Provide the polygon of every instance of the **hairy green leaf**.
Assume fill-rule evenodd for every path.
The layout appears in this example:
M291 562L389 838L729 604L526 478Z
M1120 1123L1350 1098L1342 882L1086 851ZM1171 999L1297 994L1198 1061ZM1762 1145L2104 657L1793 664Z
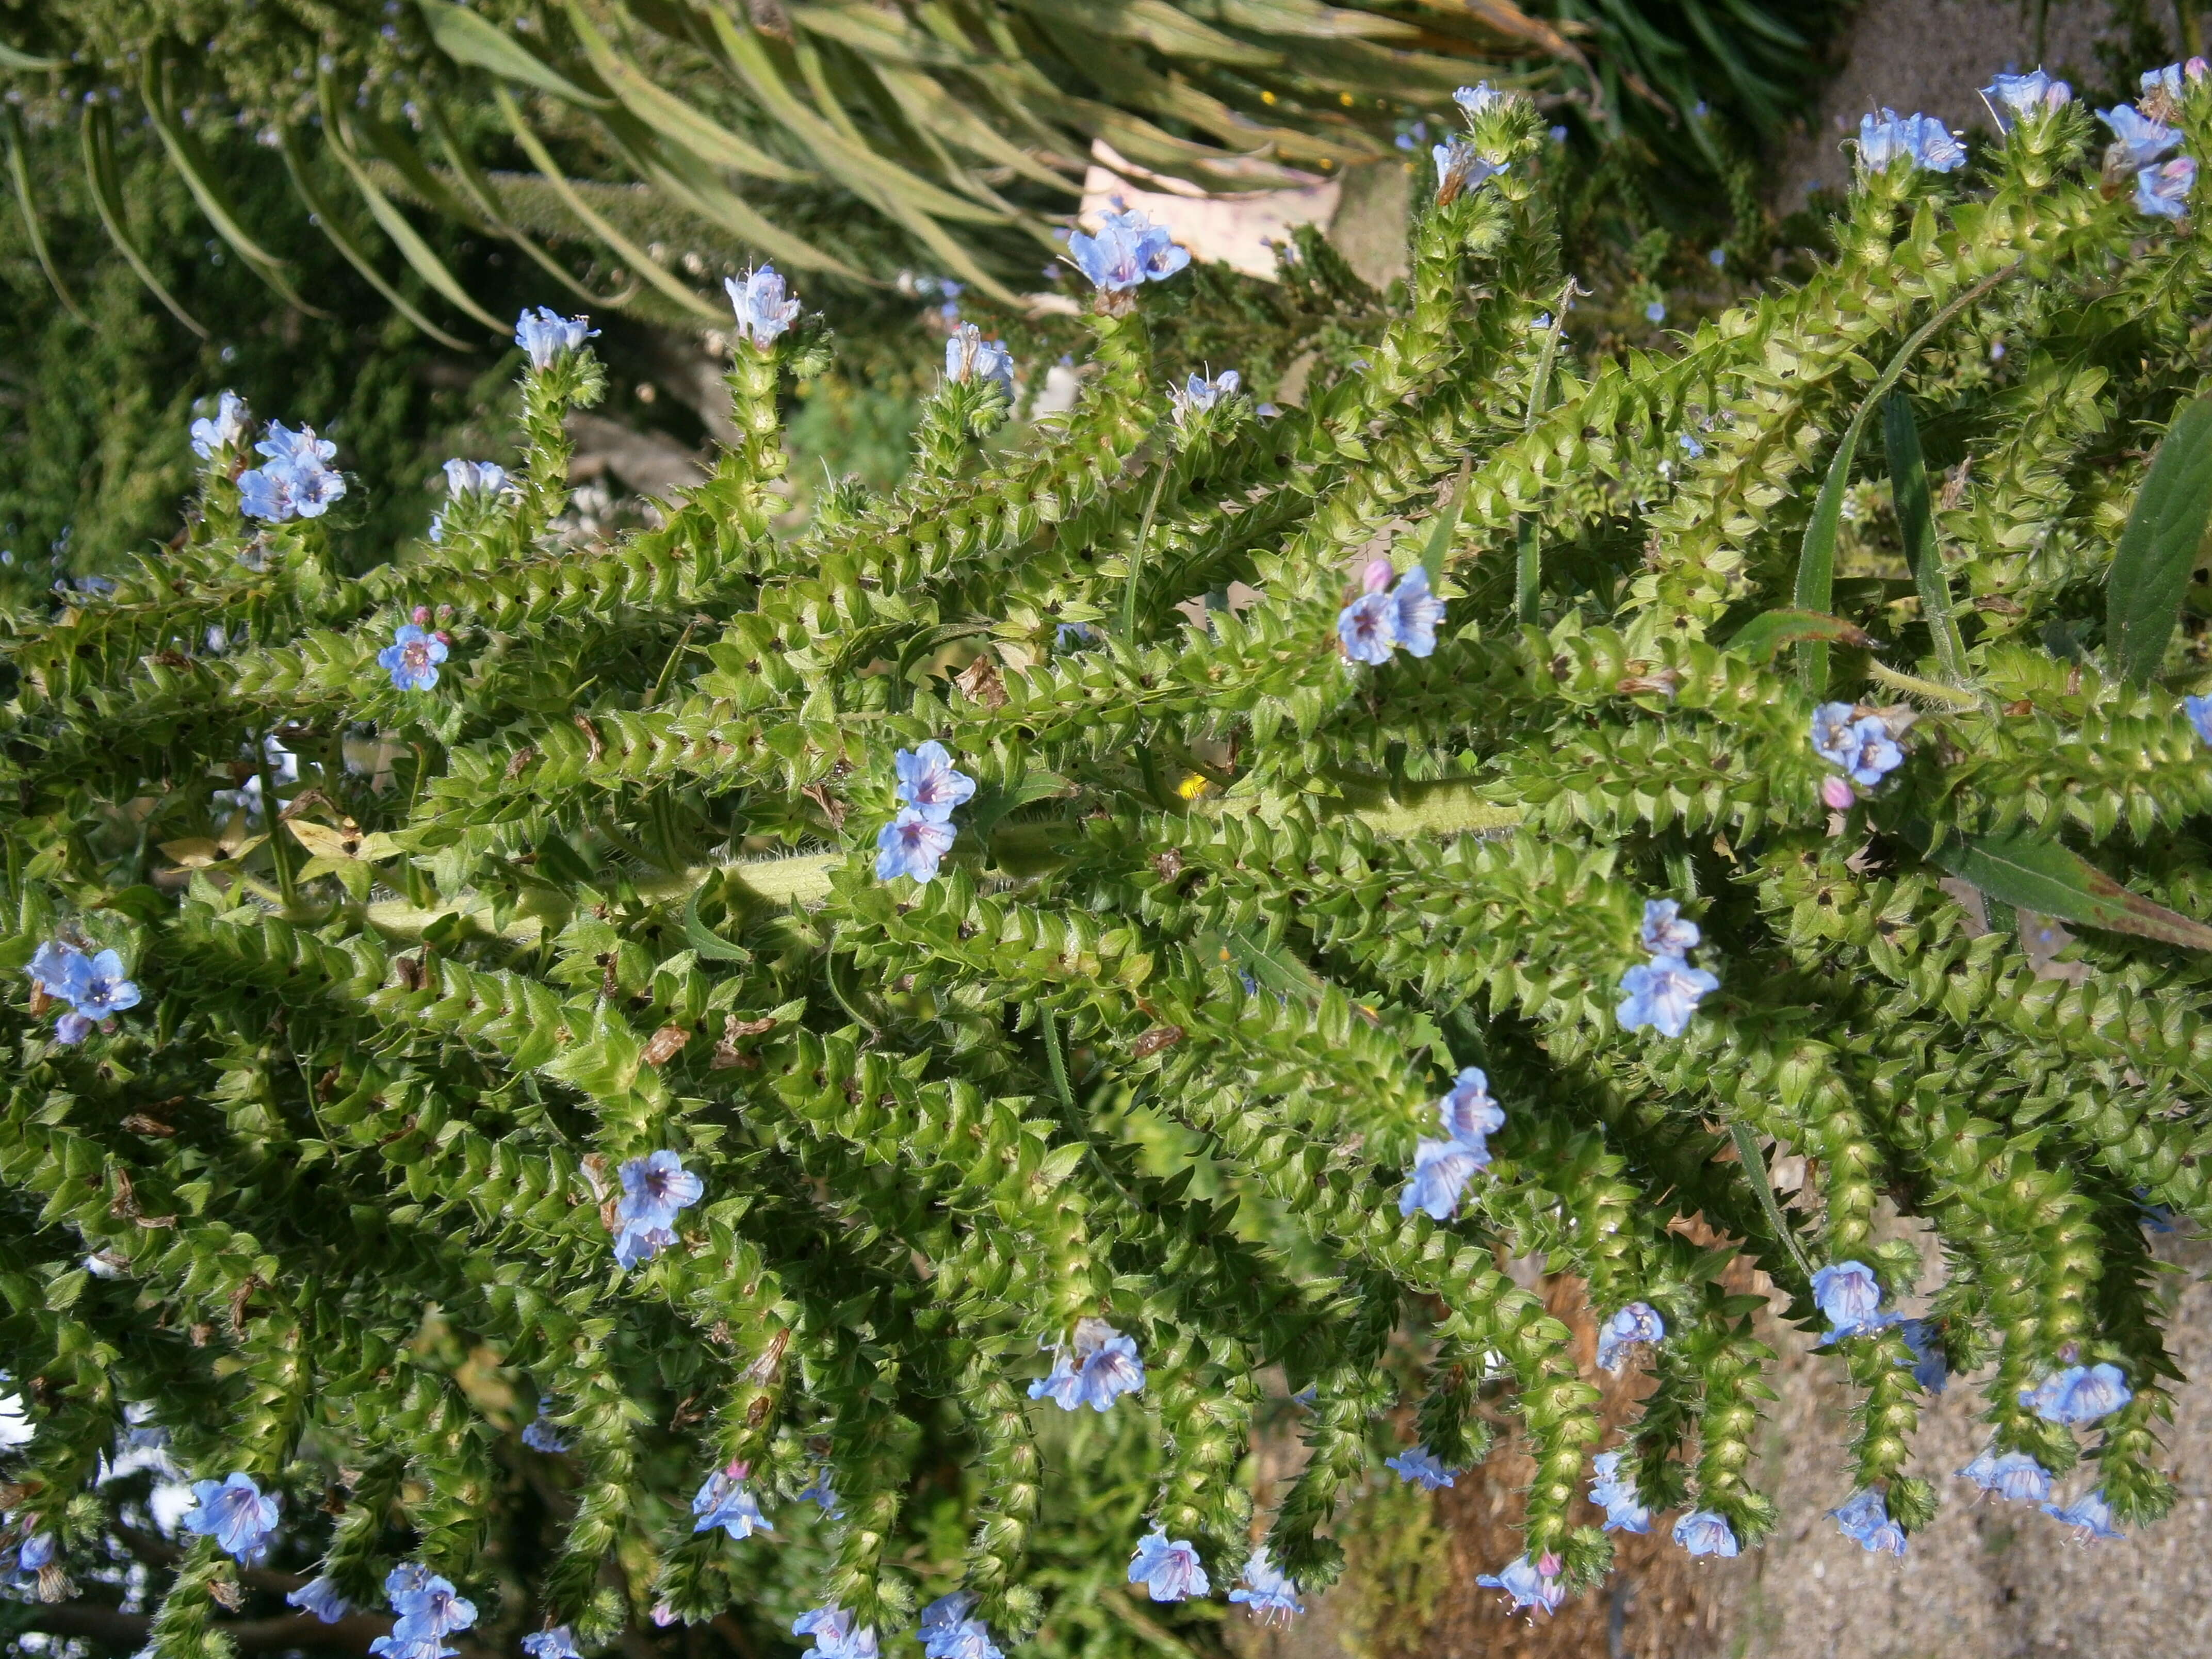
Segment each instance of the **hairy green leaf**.
M2212 521L2212 396L2193 401L2175 418L2158 448L2118 544L2107 582L2107 633L2113 663L2125 678L2136 684L2148 684L2160 671L2188 582Z

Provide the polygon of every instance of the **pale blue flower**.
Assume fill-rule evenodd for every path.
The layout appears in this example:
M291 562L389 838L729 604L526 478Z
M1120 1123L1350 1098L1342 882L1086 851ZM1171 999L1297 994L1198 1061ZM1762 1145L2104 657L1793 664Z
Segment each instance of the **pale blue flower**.
M1904 1534L1887 1514L1884 1496L1869 1488L1856 1493L1836 1509L1828 1511L1844 1535L1871 1553L1887 1552L1901 1558L1906 1552L1907 1541Z
M2055 81L2039 68L2026 75L1997 74L1990 86L1983 89L2002 126L2008 131L2014 119L2063 106L2071 100L2071 89L2064 81Z
M1702 458L1706 450L1699 440L1687 431L1678 434L1678 443L1688 459L1693 460Z
M472 1627L477 1613L473 1603L459 1595L450 1579L425 1571L418 1581L411 1581L401 1593L392 1597L396 1620L392 1634L396 1643L435 1643L453 1632Z
M1899 156L1908 156L1916 167L1939 173L1948 173L1963 165L1967 156L1964 147L1939 119L1923 114L1902 116L1885 106L1879 114L1862 116L1857 145L1862 166L1871 172L1884 172Z
M71 996L70 986L89 969L84 953L70 943L58 939L49 939L39 946L25 971L40 990L51 998L67 1000Z
M1843 770L1855 785L1869 789L1903 763L1904 754L1887 724L1878 715L1860 714L1856 706L1838 702L1821 704L1812 716L1811 736L1814 752Z
M289 1604L313 1615L322 1623L333 1624L346 1617L352 1610L351 1603L340 1594L333 1582L327 1576L319 1576L300 1589L288 1593L285 1599Z
M523 1430L520 1437L524 1444L532 1449L546 1454L560 1454L570 1449L568 1443L548 1416L548 1410L553 1403L550 1396L541 1396L536 1417Z
M1565 1586L1558 1581L1561 1565L1558 1556L1548 1554L1536 1560L1524 1555L1496 1575L1477 1575L1478 1585L1504 1590L1511 1599L1512 1609L1553 1613L1565 1599Z
M826 1465L817 1470L810 1483L797 1493L794 1501L799 1502L814 1501L829 1519L838 1518L842 1513L834 1486L832 1472Z
M942 860L953 845L957 829L951 823L932 818L915 808L904 809L878 833L876 878L885 881L903 875L925 882L933 879Z
M194 1507L181 1516L181 1524L189 1531L215 1538L219 1547L241 1562L257 1561L265 1550L266 1540L279 1522L280 1509L277 1498L264 1495L251 1475L238 1471L220 1482L207 1479L193 1483Z
M2134 1396L2123 1374L2116 1365L2102 1363L2088 1367L2075 1365L2059 1371L2035 1389L2019 1391L2019 1401L2047 1420L2063 1425L2077 1425L2093 1421L2127 1405Z
M1236 369L1227 369L1216 378L1207 379L1194 370L1182 386L1170 388L1173 416L1179 426L1184 424L1193 414L1214 409L1222 400L1237 392L1241 386L1241 374Z
M872 1626L854 1629L852 1613L841 1607L829 1606L811 1610L793 1622L793 1634L811 1636L815 1644L811 1651L815 1659L878 1659L878 1638Z
M932 738L912 750L902 749L894 754L895 799L922 817L938 823L948 820L952 811L973 798L977 786L975 780L957 770L942 744Z
M1638 1301L1628 1304L1612 1316L1600 1329L1596 1359L1601 1368L1609 1372L1617 1372L1625 1362L1626 1349L1631 1346L1663 1341L1667 1331L1663 1317L1647 1303Z
M1716 246L1709 250L1707 257L1709 262L1716 270L1724 268L1727 259L1727 252L1723 246Z
M1446 204L1507 170L1507 164L1493 163L1480 155L1468 139L1455 138L1447 143L1434 145L1431 151L1438 180L1436 200L1441 204Z
M1168 1539L1164 1530L1157 1528L1140 1541L1128 1569L1128 1583L1145 1584L1150 1599L1156 1602L1182 1601L1193 1595L1206 1595L1211 1585L1194 1545L1187 1540Z
M586 317L563 318L545 307L525 307L519 318L514 341L526 352L532 368L542 372L551 368L562 356L580 350L588 338L596 337L599 331L588 329Z
M18 1576L28 1577L39 1575L52 1564L58 1553L58 1543L55 1534L40 1531L24 1539L15 1552L15 1565Z
M784 278L769 264L763 264L743 278L725 277L723 286L733 307L738 333L763 352L787 331L800 312L800 301L794 296L788 296Z
M1702 997L1718 987L1717 977L1706 970L1691 968L1682 957L1662 955L1626 969L1619 986L1624 998L1616 1008L1616 1017L1625 1031L1650 1027L1671 1038L1681 1036Z
M304 425L295 432L271 421L264 439L254 447L268 460L263 466L240 474L238 480L242 513L270 522L319 517L348 492L343 476L326 465L336 454L336 444L317 437L313 428Z
M531 1659L582 1659L571 1626L562 1623L520 1638L520 1645Z
M1684 957L1701 942L1701 932L1697 923L1680 917L1679 902L1669 898L1646 901L1639 935L1643 948L1655 955Z
M1467 1182L1491 1160L1486 1146L1455 1139L1438 1140L1424 1139L1418 1142L1415 1165L1399 1200L1401 1216L1409 1217L1419 1209L1439 1222L1449 1219L1457 1212Z
M58 1017L55 1030L56 1040L64 1046L75 1046L82 1042L95 1028L95 1022L71 1009Z
M1134 1340L1103 1320L1085 1317L1076 1322L1072 1341L1057 1347L1052 1370L1046 1377L1033 1381L1028 1392L1030 1399L1049 1398L1067 1412L1088 1404L1095 1412L1104 1413L1121 1395L1142 1391L1146 1373Z
M1457 1074L1453 1087L1437 1102L1438 1116L1446 1136L1474 1150L1483 1150L1487 1134L1503 1127L1505 1115L1488 1093L1486 1074L1479 1068L1467 1067Z
M1434 653L1437 629L1446 617L1445 603L1431 592L1425 567L1417 563L1406 572L1389 595L1396 611L1394 617L1395 641L1415 658L1427 658Z
M2008 1500L2041 1503L2049 1498L2051 1476L2032 1455L2016 1451L1999 1455L1992 1449L1984 1450L1964 1468L1955 1472L1957 1477L1972 1480L1981 1491L1992 1492Z
M2200 742L2212 746L2212 696L2188 696L2184 701L2185 711Z
M1107 215L1096 235L1077 230L1069 238L1069 252L1077 267L1102 293L1118 294L1133 290L1146 281L1165 281L1188 265L1189 252L1174 241L1171 233L1140 212L1124 210Z
M458 1659L459 1650L447 1645L440 1638L405 1639L392 1633L374 1638L368 1651L377 1659Z
M2146 97L2158 92L2162 92L2177 102L2184 96L2184 65L2177 62L2162 67L2141 72L2139 76L2139 95Z
M1228 1592L1229 1601L1245 1604L1251 1614L1273 1623L1279 1615L1284 1624L1305 1610L1297 1595L1297 1586L1274 1565L1264 1544L1254 1551L1243 1570L1240 1584Z
M1603 1531L1622 1531L1639 1534L1648 1534L1651 1516L1650 1510L1641 1501L1633 1481L1622 1479L1619 1470L1622 1453L1614 1451L1600 1454L1592 1460L1595 1474L1589 1495L1591 1503L1606 1510Z
M1453 1486L1458 1469L1445 1466L1423 1444L1385 1461L1385 1466L1395 1471L1404 1483L1417 1483L1430 1491Z
M1875 1333L1899 1321L1899 1315L1881 1312L1881 1288L1871 1268L1856 1261L1847 1261L1819 1269L1813 1276L1812 1291L1816 1305L1834 1327L1824 1334L1823 1341L1832 1342L1848 1337Z
M1913 1358L1912 1373L1917 1383L1930 1395L1942 1395L1948 1381L1948 1360L1939 1342L1935 1322L1918 1318L1908 1318L1902 1321L1899 1330Z
M1485 80L1472 87L1462 86L1454 93L1454 102L1471 118L1480 115L1488 109L1510 101L1513 94L1505 89L1492 88Z
M441 675L438 665L447 659L449 647L442 639L412 622L398 627L393 643L380 651L376 663L388 672L394 688L402 691L428 690L437 684Z
M2148 167L2181 143L2183 136L2179 131L2146 117L2131 106L2122 105L2099 112L2100 118L2114 133L2117 142L2125 149L2129 165L2140 168Z
M960 324L945 341L945 372L948 380L963 384L979 380L996 383L1010 400L1014 392L1013 363L1010 352L1001 342L983 339L977 325Z
M443 467L448 495L454 497L468 495L493 495L506 490L510 483L509 474L497 464L453 458L443 462Z
M756 1532L773 1532L773 1528L766 1522L757 1500L744 1481L747 1465L738 1462L710 1474L695 1495L691 1507L695 1516L694 1534L721 1528L733 1539L744 1540Z
M190 428L191 448L201 459L209 459L241 447L250 429L251 415L246 402L228 389L221 393L216 416L193 420Z
M1647 304L1643 311L1647 321L1654 325L1664 323L1668 313L1667 307L1663 301L1655 299Z
M1000 1650L992 1642L987 1623L968 1616L978 1599L972 1591L960 1590L939 1598L924 1608L916 1632L923 1644L926 1659L1004 1659Z
M649 1227L672 1227L679 1212L696 1203L704 1192L700 1176L685 1170L678 1153L663 1148L647 1156L629 1160L620 1166L619 1176L624 1192L617 1205L617 1218L626 1223L641 1223Z
M2196 181L2197 164L2193 158L2183 155L2153 167L2143 167L2137 174L2135 200L2137 210L2144 214L2179 220L2186 215L2188 199Z
M2100 1488L2085 1495L2070 1506L2063 1507L2046 1501L2039 1505L2043 1512L2063 1523L2076 1529L2076 1539L2083 1543L2094 1540L2113 1541L2124 1540L2125 1535L2112 1525L2112 1512Z
M671 1228L641 1222L620 1223L614 1236L613 1254L617 1264L628 1270L650 1260L661 1251L676 1246L678 1238Z
M1691 1511L1678 1520L1672 1530L1672 1540L1693 1557L1716 1556L1732 1559L1739 1553L1738 1541L1728 1520L1717 1512L1707 1510Z
M1394 597L1387 592L1369 591L1347 604L1340 613L1337 629L1343 651L1349 660L1376 666L1388 661L1398 641L1396 634L1397 608Z

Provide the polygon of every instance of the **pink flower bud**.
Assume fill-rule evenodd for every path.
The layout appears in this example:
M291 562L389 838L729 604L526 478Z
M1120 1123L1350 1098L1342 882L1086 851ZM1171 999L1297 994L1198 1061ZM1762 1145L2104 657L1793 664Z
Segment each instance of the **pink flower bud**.
M676 1622L677 1614L670 1605L665 1601L656 1605L651 1611L651 1619L657 1626L665 1627Z
M2209 74L2212 74L2212 66L2203 56L2193 56L2187 59L2184 66L2185 77L2192 82L2203 81Z
M1835 811L1846 811L1855 803L1856 794L1849 781L1839 775L1830 775L1823 780L1820 790L1820 798L1824 805Z
M416 605L411 611L410 619L415 625L421 626L428 623L431 619L431 612L429 607L423 605Z
M1537 1571L1541 1577L1556 1577L1563 1570L1563 1559L1556 1553L1547 1552L1536 1561Z
M1378 557L1370 561L1364 568L1363 578L1363 591L1370 593L1379 592L1389 586L1395 576L1395 568L1389 559Z
M452 642L451 636L442 629L434 631L432 636L441 644L450 646Z

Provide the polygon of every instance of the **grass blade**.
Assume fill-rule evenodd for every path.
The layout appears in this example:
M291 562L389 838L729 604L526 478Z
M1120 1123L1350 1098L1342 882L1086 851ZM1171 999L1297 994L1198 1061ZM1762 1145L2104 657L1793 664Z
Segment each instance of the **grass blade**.
M1948 678L1963 684L1966 677L1966 657L1933 522L1931 497L1918 433L1908 396L1893 390L1885 400L1883 412L1885 440L1896 514L1941 670Z
M467 352L474 348L435 325L380 273L368 256L339 224L327 203L320 197L310 178L293 132L288 126L278 127L279 149L295 189L316 225L340 253L400 314L426 335L454 350Z
M582 107L600 111L613 107L613 100L580 88L489 20L447 0L416 0L436 46L454 62L488 70L495 76L527 84Z
M81 124L81 136L88 189L97 213L112 241L145 287L184 325L203 340L212 338L210 330L191 315L161 282L129 235L119 187L113 171L112 115L105 104L87 104Z
M46 240L24 155L24 133L15 108L7 106L9 173L27 237L44 273L64 309L78 322L90 327L90 319L80 307L55 265Z
M2146 684L2158 675L2197 555L2212 520L2212 396L2194 401L2176 417L2159 447L2118 544L2107 582L2109 649L2114 665L2132 684Z

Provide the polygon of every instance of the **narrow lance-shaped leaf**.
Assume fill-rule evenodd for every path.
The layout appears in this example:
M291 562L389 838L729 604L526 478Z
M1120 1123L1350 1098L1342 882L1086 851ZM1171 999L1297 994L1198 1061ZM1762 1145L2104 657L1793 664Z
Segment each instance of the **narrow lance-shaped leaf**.
M1729 640L1725 648L1730 653L1762 663L1771 659L1784 644L1802 641L1832 642L1863 647L1875 643L1869 635L1850 622L1824 613L1790 609L1766 611L1751 620Z
M2212 950L2212 928L2131 891L2059 842L2012 836L1949 836L1929 851L1932 836L1926 825L1916 823L1900 826L1899 833L1939 866L2000 902L2076 924L2134 934L2194 949Z
M87 104L82 118L81 136L88 191L108 237L141 282L181 324L203 340L211 337L210 331L185 309L159 279L129 234L119 185L115 177L112 149L112 114L105 104Z
M1884 403L1884 433L1896 514L1939 665L1947 678L1964 682L1967 664L1934 525L1930 492L1917 425L1909 398L1903 392L1893 392Z
M2179 414L2159 447L2118 543L2107 582L2107 630L2112 661L2125 678L2136 684L2148 684L2160 670L2187 584L2212 518L2212 397L2200 398Z
M613 100L580 88L492 22L462 6L439 0L416 0L438 48L455 62L483 69L505 79L523 82L588 109L611 108Z
M7 107L9 174L27 238L59 302L74 319L88 326L90 322L60 275L48 247L25 159L24 136L19 115L12 106Z

